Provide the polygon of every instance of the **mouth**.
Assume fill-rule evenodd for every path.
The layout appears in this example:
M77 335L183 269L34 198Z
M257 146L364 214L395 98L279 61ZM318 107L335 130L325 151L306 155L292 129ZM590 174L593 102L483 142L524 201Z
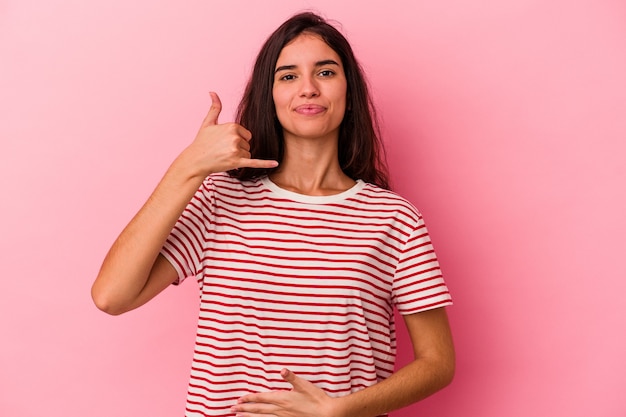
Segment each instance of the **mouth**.
M303 115L316 115L322 113L326 110L326 108L322 106L313 104L304 104L299 106L298 106L294 109L296 113Z

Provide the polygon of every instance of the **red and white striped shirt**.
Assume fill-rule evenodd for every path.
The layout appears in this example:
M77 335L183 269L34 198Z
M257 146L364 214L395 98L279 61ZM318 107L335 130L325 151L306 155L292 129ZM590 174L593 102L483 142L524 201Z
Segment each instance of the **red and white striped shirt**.
M190 202L172 231L162 251L178 272L180 282L187 276L196 276L200 289L200 313L185 416L231 416L229 409L239 397L248 393L291 388L278 374L284 366L321 388L331 396L342 396L364 388L386 378L393 372L396 348L393 306L405 315L452 304L422 217L412 205L397 194L361 181L345 192L329 196L302 195L279 188L267 178L243 182L225 174L215 174L207 178Z

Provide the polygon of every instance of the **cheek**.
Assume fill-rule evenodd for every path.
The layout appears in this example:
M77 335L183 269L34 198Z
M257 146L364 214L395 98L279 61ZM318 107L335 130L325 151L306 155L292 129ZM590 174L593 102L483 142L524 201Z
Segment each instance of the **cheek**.
M288 104L288 100L286 100L285 95L278 89L273 89L272 93L274 105L277 113L280 113Z
M347 107L347 89L344 89L342 92L337 95L336 100L344 113Z
M347 103L347 83L344 82L344 83L334 90L335 92L335 101L339 103L345 107Z

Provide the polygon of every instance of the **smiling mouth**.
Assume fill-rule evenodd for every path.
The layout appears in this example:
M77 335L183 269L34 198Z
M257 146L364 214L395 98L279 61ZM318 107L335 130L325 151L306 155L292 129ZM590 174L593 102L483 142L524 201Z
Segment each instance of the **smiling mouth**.
M316 115L321 113L325 111L326 109L325 107L318 105L310 104L306 104L304 105L300 105L295 108L295 112L302 115Z

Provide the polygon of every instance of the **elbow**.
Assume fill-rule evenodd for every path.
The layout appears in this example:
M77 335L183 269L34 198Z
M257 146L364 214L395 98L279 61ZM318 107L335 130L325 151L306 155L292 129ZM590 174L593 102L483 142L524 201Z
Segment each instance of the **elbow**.
M417 396L413 398L414 402L419 401L440 391L449 386L453 381L455 374L455 366L454 361L440 360L442 361L431 362L430 373L429 371L430 377L427 381L424 391L419 392Z
M104 291L98 289L97 285L93 284L91 291L91 296L94 303L97 308L102 311L110 315L115 316L120 315L127 311L121 307L118 303L115 303L111 296Z
M455 355L454 348L451 346L447 354L442 357L439 363L439 374L440 388L443 388L451 384L454 378L456 371L456 359Z
M456 371L456 364L455 355L452 348L445 353L429 359L425 359L424 364L431 371L427 373L431 376L429 384L430 387L428 395L433 394L447 387L453 382Z
M454 378L456 371L456 367L454 359L453 359L447 363L442 367L441 372L441 378L442 388L443 388L451 384Z

